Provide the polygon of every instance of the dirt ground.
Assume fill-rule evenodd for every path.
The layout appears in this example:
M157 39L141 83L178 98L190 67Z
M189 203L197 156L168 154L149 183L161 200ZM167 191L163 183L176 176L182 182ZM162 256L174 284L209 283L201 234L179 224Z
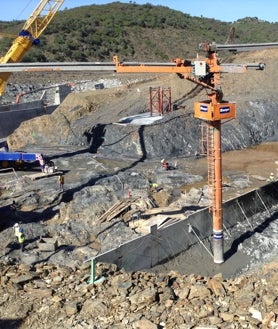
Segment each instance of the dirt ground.
M249 181L249 186L235 192L227 190L223 192L223 198L226 200L230 198L249 191L265 184L269 178L269 177L272 172L278 178L278 142L270 142L248 148L242 150L238 150L222 153L222 183L227 185L236 177L248 177ZM187 168L191 173L204 176L205 180L194 184L195 187L200 187L206 184L207 176L207 159L206 157L196 160L190 160L186 159L184 160L178 159L178 166ZM193 186L188 186L187 189L188 190Z
M223 202L260 187L267 183L271 173L278 178L278 142L270 142L242 150L226 152L222 154L222 168ZM203 180L196 182L191 185L185 185L180 190L188 193L192 187L199 189L207 185L207 161L206 157L204 157L200 159L179 158L177 159L166 159L171 162L176 162L179 169L190 174L199 175L203 176ZM168 201L167 192L163 193L153 193L153 198L159 207L164 207L168 205ZM137 168L142 171L149 172L153 169L160 166L159 161L152 163L138 163ZM232 188L234 179L248 181L248 186L244 187L240 186L237 188Z

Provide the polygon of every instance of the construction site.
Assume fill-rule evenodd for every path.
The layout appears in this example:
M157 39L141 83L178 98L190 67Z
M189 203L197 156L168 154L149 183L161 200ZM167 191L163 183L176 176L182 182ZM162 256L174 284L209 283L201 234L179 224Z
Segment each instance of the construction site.
M203 55L189 62L178 58L172 63L141 63L123 62L116 55L109 65L96 63L80 73L78 64L64 70L72 70L76 86L66 83L67 73L58 81L51 63L41 66L37 63L36 70L49 70L47 78L53 82L51 86L35 90L33 99L26 102L19 99L12 105L4 104L0 108L2 148L0 155L1 194L0 198L1 242L0 266L1 270L0 328L119 328L278 328L277 290L278 268L277 263L278 193L277 95L276 90L278 54L277 44L259 44L255 49L250 45L232 45L231 49L238 47L232 63L220 63L219 58L223 45L200 44ZM3 93L35 69L24 64L12 66L14 71L0 71L0 89ZM28 46L24 46L21 54L15 42L7 56L2 58L3 70L9 70L9 62L20 62ZM26 237L22 247L15 238L15 223L21 227ZM39 72L32 74L32 85L41 79ZM47 89L52 91L49 99L44 96ZM62 1L55 1L57 11ZM57 178L63 175L63 185Z

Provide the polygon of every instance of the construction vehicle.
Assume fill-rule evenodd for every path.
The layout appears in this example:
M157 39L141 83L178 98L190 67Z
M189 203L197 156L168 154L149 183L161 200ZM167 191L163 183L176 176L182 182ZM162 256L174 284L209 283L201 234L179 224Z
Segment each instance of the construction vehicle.
M0 168L10 168L22 169L36 166L40 165L42 172L48 167L47 171L54 171L55 167L54 162L47 159L43 154L39 153L34 153L20 152L22 151L16 152L10 151L6 140L0 142L0 149L4 150L0 152Z
M210 198L209 211L212 212L213 220L213 239L214 263L219 264L224 262L223 220L222 215L222 165L221 142L221 120L230 120L236 117L236 106L234 102L224 101L220 81L221 73L244 73L249 69L263 70L266 66L262 63L240 64L222 64L218 58L217 51L223 50L232 51L246 51L270 48L277 48L277 43L270 44L220 45L213 43L203 43L199 45L199 49L206 52L206 56L202 60L198 57L192 61L178 58L169 63L149 63L123 62L119 61L118 56L114 56L113 60L115 64L115 71L121 73L175 73L182 79L186 79L206 89L208 99L194 103L194 117L202 120L205 124L204 140L206 153L208 161L208 182Z
M6 168L25 169L27 168L40 166L42 171L48 172L52 172L56 169L55 168L53 161L49 161L45 158L43 154L39 153L12 152L8 151L9 152L0 152L0 167L2 168ZM47 169L47 171L45 171L45 166Z
M18 36L16 37L7 53L0 59L0 64L11 63L17 63L21 61L28 50L34 45L38 45L40 41L39 42L39 37L49 24L53 18L64 2L64 0L41 0L27 20L24 25ZM0 72L0 95L3 95L7 82L10 77L12 73L10 72Z

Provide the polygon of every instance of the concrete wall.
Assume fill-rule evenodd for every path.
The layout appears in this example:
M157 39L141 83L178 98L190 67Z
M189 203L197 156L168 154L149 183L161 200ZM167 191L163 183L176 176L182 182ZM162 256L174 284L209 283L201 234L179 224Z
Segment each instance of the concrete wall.
M186 219L177 222L165 228L157 229L156 225L151 228L151 233L130 241L108 252L98 255L95 260L101 262L113 263L129 271L133 271L150 268L163 261L171 258L186 250L191 246L199 241L195 234L189 231L189 225L191 225L194 231L201 240L212 236L212 218L207 208L193 214ZM223 212L224 234L226 229L231 228L239 222L248 221L252 226L252 221L251 217L259 213L270 210L278 204L278 182L273 182L227 202L223 204Z
M29 120L35 117L43 115L52 113L57 107L57 105L49 106L45 107L42 100L18 104L4 105L0 107L0 138L5 138L9 135L24 121Z
M36 101L23 103L4 105L0 106L0 138L5 138L9 135L24 121L29 120L35 117L47 114L51 114L63 101L71 91L71 87L66 84L65 85L61 85L55 88L55 96L54 94L55 101L55 105L45 106L43 99Z

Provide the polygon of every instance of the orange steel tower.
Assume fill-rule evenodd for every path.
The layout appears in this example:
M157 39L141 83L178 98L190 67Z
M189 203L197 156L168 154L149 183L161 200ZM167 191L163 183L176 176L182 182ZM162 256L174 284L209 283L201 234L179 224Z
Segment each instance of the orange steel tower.
M207 52L206 58L201 60L197 57L194 61L184 60L177 58L169 63L148 63L126 62L120 62L115 55L113 59L116 67L114 71L122 73L176 73L181 79L186 79L207 89L208 99L194 104L194 117L203 120L207 123L207 134L206 138L207 144L208 174L208 182L210 189L210 195L211 203L209 208L212 212L213 216L213 244L214 262L219 264L224 262L223 218L222 209L222 165L221 142L221 120L232 119L236 117L236 108L235 103L229 102L223 100L223 94L220 83L220 75L223 73L244 73L249 69L263 70L265 66L263 63L241 64L220 64L217 55L217 49L224 50L229 50L229 45L224 46L220 45L205 43L201 43L198 48ZM232 45L231 50L241 49L241 45ZM250 50L255 49L250 45L244 45L244 50ZM257 46L256 50L267 47L263 44ZM274 48L278 45L274 43Z
M208 183L211 202L209 209L212 211L213 217L213 240L214 262L219 264L224 262L223 224L222 205L222 163L221 140L221 120L226 119L235 119L236 111L235 103L226 102L222 100L223 95L221 90L220 81L220 73L221 69L215 51L208 51L206 63L209 67L210 72L214 72L209 77L211 81L207 81L210 87L212 87L210 93L208 94L209 100L201 102L195 102L194 107L194 114L195 118L199 118L208 122L206 138L207 136L207 150L208 172Z

